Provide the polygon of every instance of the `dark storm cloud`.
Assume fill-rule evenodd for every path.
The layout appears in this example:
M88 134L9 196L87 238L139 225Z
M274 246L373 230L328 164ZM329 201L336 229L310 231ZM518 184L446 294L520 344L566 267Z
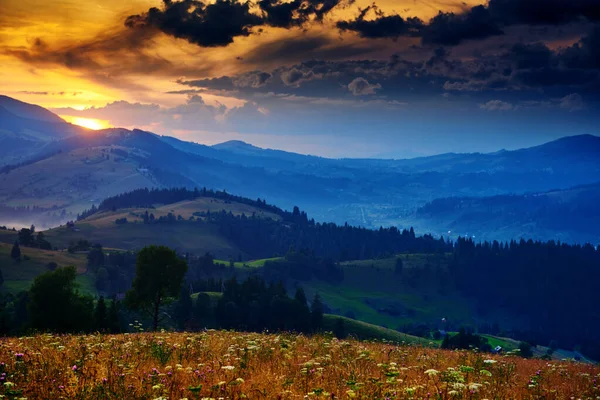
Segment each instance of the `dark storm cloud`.
M593 22L600 21L600 0L490 0L488 4L475 6L461 13L441 12L427 23L416 18L404 17L397 15L385 15L374 6L364 8L354 20L337 22L337 27L344 31L354 31L360 36L366 38L397 38L403 36L416 36L421 37L423 44L429 44L455 46L467 40L477 40L504 34L504 28L513 25L558 25L585 20ZM367 19L367 13L372 9L376 12L376 17L372 19Z
M325 15L343 2L339 0L295 0L288 2L284 2L280 0L259 0L257 6L262 10L265 24L274 27L286 28L299 27L303 25L313 17L318 21L322 21ZM354 0L345 3L350 4Z
M441 12L436 16L422 29L421 34L423 43L427 44L448 45L459 45L463 40L484 39L491 36L504 34L501 28L485 6L477 6L462 14L448 13Z
M250 12L250 4L246 2L239 2L235 0L219 0L207 5L200 1L194 0L183 0L179 1L163 0L163 5L161 9L153 7L144 13L130 16L125 21L126 26L137 30L150 29L156 29L164 33L204 47L210 47L225 46L233 42L235 37L248 36L252 33L252 28L263 24L263 18Z
M256 13L251 9L253 5L250 1L234 0L217 0L213 3L206 4L198 0L163 0L162 8L152 7L146 12L128 17L124 23L128 27L137 30L157 30L174 37L186 40L191 43L203 47L219 47L226 46L232 43L236 37L247 37L254 33L260 33L262 28L266 26L285 28L300 27L312 19L320 23L326 14L336 7L341 4L341 0L294 0L290 2L283 2L279 0L260 0L257 4L261 12Z
M557 25L575 21L581 18L585 18L591 21L596 21L600 20L600 3L596 0L490 0L488 6L490 14L500 23L507 25L523 24L530 25Z
M376 38L397 38L403 36L417 36L423 26L423 22L418 18L409 18L405 19L399 15L385 16L374 4L361 10L359 15L353 20L345 21L338 21L336 25L339 30L346 31L355 31L360 37L373 39ZM372 10L376 15L376 19L366 19L367 15Z
M600 69L600 25L594 27L590 34L584 37L577 43L563 51L561 55L561 61L567 68L596 69Z

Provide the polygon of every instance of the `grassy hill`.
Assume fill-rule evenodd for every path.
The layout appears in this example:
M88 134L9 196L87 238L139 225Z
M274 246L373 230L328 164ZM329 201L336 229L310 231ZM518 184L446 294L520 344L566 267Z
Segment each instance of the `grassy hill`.
M414 344L436 347L434 343L426 339L406 334L387 328L337 315L325 314L323 321L325 331L335 331L339 321L343 322L344 333L351 337L363 340L379 340L397 343Z
M12 244L0 243L0 268L2 271L4 279L4 283L1 288L2 292L16 293L29 288L35 277L48 271L47 265L53 261L60 267L72 265L77 268L78 275L77 282L80 286L81 292L92 293L96 293L91 278L87 273L86 264L86 254L73 254L63 251L51 251L32 248L21 247L22 258L18 263L9 256L12 248Z
M325 302L335 314L348 315L362 321L395 329L407 324L412 324L418 321L436 325L443 317L456 321L461 321L466 324L473 322L471 305L455 293L452 287L444 288L436 282L424 282L411 278L411 270L416 269L429 268L433 270L446 268L449 261L449 255L441 254L402 254L385 259L353 261L342 263L344 278L342 282L334 284L315 280L308 282L306 291L311 295L317 291ZM402 259L405 268L400 276L393 271L398 259Z
M103 198L137 188L160 186L150 171L140 168L139 162L111 152L119 147L103 147L82 148L66 152L61 152L37 162L20 167L0 175L0 203L5 206L14 207L27 206L48 209L55 208L52 212L58 214L65 210L67 214L62 220L72 219L80 212L94 204L98 204ZM0 223L8 225L28 225L33 223L42 228L48 219L47 213L33 214L15 220L8 215L0 215ZM47 223L57 223L55 218Z
M227 260L231 258L236 259L240 255L248 259L248 255L239 249L232 242L221 235L216 226L202 223L202 218L193 215L202 212L216 213L221 211L230 212L235 215L255 215L266 218L279 219L278 215L266 211L246 204L211 198L199 198L194 200L184 201L167 205L157 205L153 208L134 208L122 209L95 214L82 221L76 223L75 228L64 226L46 231L47 238L55 247L66 248L71 242L83 239L109 247L127 250L138 250L146 245L157 244L165 245L175 249L180 252L189 252L195 254L202 254L209 252L219 258ZM182 219L176 223L144 224L142 217L146 211L153 214L155 218L166 217L169 213ZM117 224L115 220L127 218L127 224Z

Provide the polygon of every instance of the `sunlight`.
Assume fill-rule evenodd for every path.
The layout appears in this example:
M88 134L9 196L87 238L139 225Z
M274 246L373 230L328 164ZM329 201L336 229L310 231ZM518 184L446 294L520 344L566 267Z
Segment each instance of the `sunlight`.
M61 115L60 117L67 121L67 122L93 130L97 130L106 129L112 127L112 126L107 120L103 120L91 118L76 117L70 116Z

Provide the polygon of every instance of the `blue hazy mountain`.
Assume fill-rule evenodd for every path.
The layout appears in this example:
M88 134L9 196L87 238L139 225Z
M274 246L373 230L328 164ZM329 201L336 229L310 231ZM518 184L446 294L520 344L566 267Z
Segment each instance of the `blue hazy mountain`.
M588 135L568 137L538 146L514 151L502 150L494 153L450 154L401 160L371 159L331 159L257 147L240 141L231 141L212 146L198 144L139 130L113 129L90 131L67 123L41 107L26 104L2 97L0 101L0 151L5 168L0 176L0 201L27 204L38 201L41 193L48 194L50 203L76 213L84 200L76 197L83 187L92 187L85 195L87 204L101 200L103 189L116 190L110 174L119 176L119 189L136 189L135 185L205 187L222 190L251 198L260 198L288 209L298 205L318 220L342 223L347 222L368 227L391 225L406 227L414 224L424 231L438 231L446 222L436 214L428 216L418 210L437 199L458 198L492 198L496 196L519 196L528 193L542 193L596 183L600 176L600 137ZM69 196L57 194L53 187L40 188L44 174L54 174L66 185L60 188L61 193L76 193ZM74 159L80 160L85 169L62 167ZM527 224L527 218L521 214L515 214L514 225ZM483 206L475 203L468 203L476 210ZM492 237L497 228L491 228L488 232ZM131 187L126 186L128 181L137 182ZM76 182L77 186L69 187L69 182ZM583 200L576 197L574 204ZM110 168L102 162L111 162Z

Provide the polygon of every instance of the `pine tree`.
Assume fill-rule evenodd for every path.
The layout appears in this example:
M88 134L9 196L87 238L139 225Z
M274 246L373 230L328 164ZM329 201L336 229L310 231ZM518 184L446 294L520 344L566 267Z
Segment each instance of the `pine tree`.
M323 326L323 320L324 306L320 297L318 293L314 297L312 302L311 311L311 326L313 331L318 331L322 330Z
M108 328L108 317L106 305L104 297L101 295L95 307L94 316L95 329L100 332L105 332Z
M11 258L15 259L16 260L20 259L21 255L21 252L20 247L18 241L16 241L13 246L11 252Z
M402 259L398 257L396 261L394 273L397 275L402 275L403 269L403 261Z
M112 333L120 333L121 329L120 319L119 314L119 302L114 297L108 309L108 319L107 323L109 331Z
M179 330L184 330L190 319L193 311L193 302L190 295L189 290L185 289L187 288L183 284L180 293L179 298L175 306L175 315L177 326Z

